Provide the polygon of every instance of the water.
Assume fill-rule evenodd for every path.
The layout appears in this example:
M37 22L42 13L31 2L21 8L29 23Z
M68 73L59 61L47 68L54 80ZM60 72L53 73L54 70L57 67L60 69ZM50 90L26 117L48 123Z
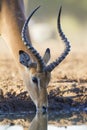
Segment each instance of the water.
M53 125L48 125L48 130L87 130L87 126L85 125L78 126L74 126L62 127L57 127ZM24 130L24 128L22 126L18 125L11 126L7 125L3 126L2 127L1 125L0 130ZM30 129L28 130L31 130L31 127ZM37 128L36 130L39 130ZM33 130L34 130L36 129L32 129ZM44 130L46 130L45 128ZM42 130L42 129L41 128L41 130Z
M73 113L69 114L71 113L66 114L62 113L61 114L58 112L57 111L55 112L50 111L49 113L48 111L48 114L37 113L35 116L35 113L30 113L32 112L28 113L24 112L20 114L16 113L12 113L0 115L0 130L87 130L87 114L83 112L83 113L81 112L77 113Z

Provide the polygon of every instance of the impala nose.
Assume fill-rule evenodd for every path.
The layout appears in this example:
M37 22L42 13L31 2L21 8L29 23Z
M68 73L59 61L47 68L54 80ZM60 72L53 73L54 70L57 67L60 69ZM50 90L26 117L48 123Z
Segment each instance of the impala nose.
M43 106L42 109L43 114L45 114L47 111L47 107Z
M43 113L43 114L47 113L47 106L43 106L41 107L37 107L37 113Z

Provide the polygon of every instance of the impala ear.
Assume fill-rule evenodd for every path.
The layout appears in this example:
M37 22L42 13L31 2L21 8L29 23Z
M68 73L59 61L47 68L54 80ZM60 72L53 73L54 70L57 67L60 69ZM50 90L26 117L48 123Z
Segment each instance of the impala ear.
M19 60L21 64L27 67L29 67L29 65L30 63L28 62L31 62L30 56L25 52L22 50L20 50L19 53Z
M50 50L51 49L47 48L43 57L44 62L47 64L50 59L51 55L50 54Z
M32 62L30 57L25 51L21 50L19 52L19 59L20 63L28 68L37 68L37 63L33 62Z

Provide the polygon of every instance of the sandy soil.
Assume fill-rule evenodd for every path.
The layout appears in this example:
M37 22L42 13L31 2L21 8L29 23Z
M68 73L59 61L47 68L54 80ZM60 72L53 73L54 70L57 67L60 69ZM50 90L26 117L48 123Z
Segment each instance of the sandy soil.
M79 54L79 48L78 51L74 52L71 51L71 52L67 58L52 72L52 78L49 84L48 89L49 111L50 110L54 110L54 109L59 111L64 110L70 111L70 108L78 108L78 112L79 110L83 111L83 110L87 111L87 71L86 66L87 68L87 62L85 58L87 54L86 51L81 52ZM5 112L23 111L28 111L32 109L32 106L35 110L35 108L23 84L23 82L20 76L16 65L15 62L10 55L7 48L6 49L5 47L3 52L1 52L0 61L0 113ZM54 56L52 53L52 59L56 58L57 53L55 51ZM56 47L54 49L52 42L50 43L51 49L57 50Z

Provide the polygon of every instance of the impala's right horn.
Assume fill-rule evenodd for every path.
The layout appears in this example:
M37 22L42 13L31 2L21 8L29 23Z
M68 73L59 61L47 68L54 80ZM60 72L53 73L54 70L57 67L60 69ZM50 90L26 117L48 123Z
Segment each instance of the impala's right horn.
M64 60L68 54L70 50L70 44L68 40L62 30L60 22L60 19L62 7L60 7L58 18L57 23L58 31L62 40L64 41L65 45L65 49L63 53L62 53L60 57L53 62L48 65L45 69L45 71L46 71L50 72Z

